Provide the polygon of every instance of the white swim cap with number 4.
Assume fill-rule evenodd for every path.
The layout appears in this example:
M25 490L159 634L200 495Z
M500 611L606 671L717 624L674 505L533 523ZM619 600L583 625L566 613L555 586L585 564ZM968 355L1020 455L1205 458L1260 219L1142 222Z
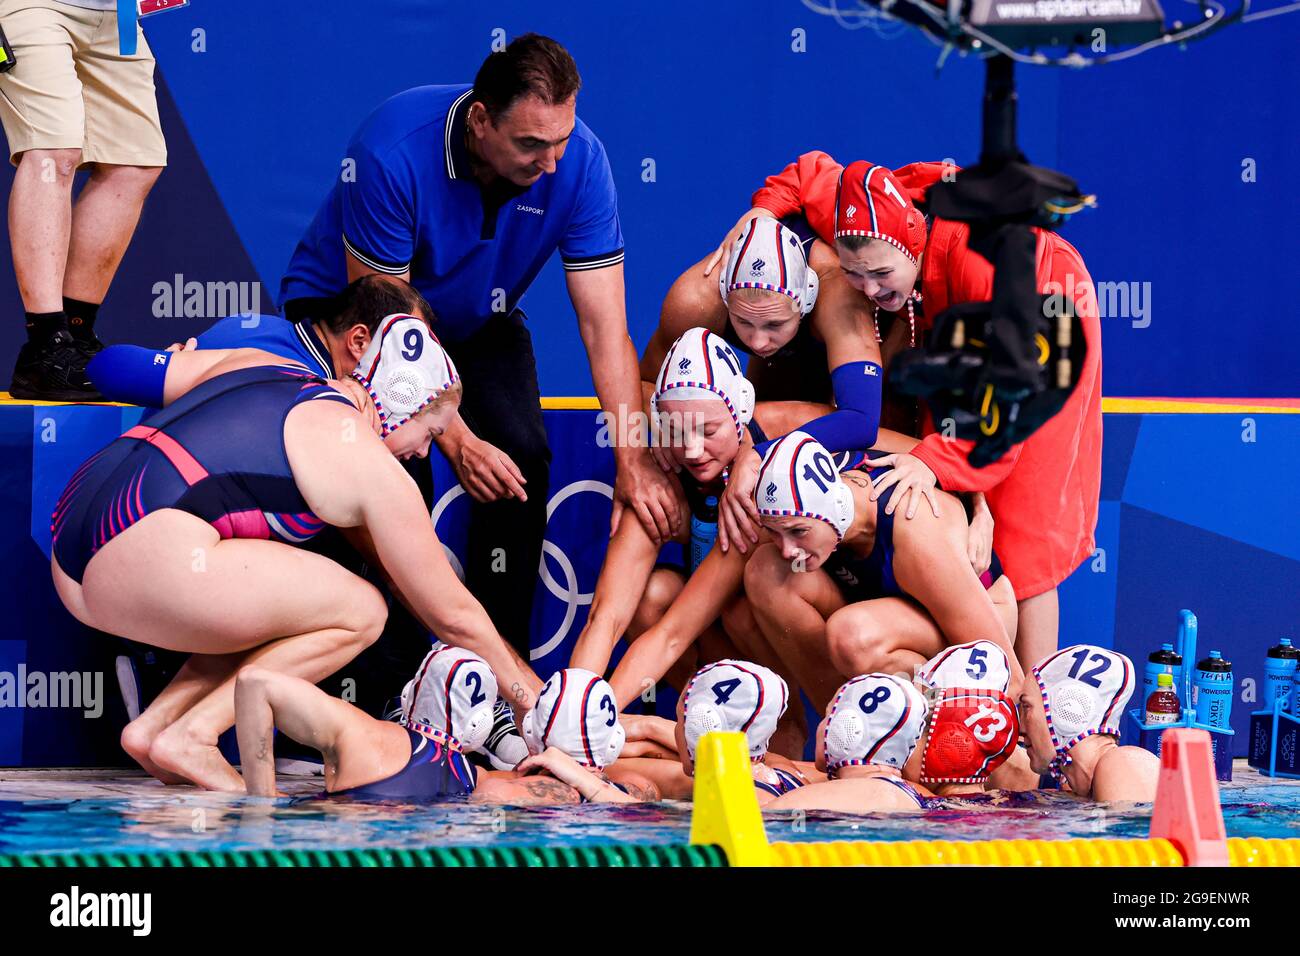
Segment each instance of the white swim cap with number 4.
M817 441L805 432L794 431L774 442L764 456L753 493L759 515L770 517L804 517L824 521L834 528L838 540L842 540L852 522L854 511L853 494L840 477L831 454Z
M684 691L682 712L687 749L693 760L700 739L708 732L739 732L745 735L751 760L758 760L766 755L769 742L787 706L788 690L786 683L779 675L765 667L745 661L725 660L704 666L693 676Z
M407 421L459 380L457 371L450 357L423 320L410 315L394 314L386 317L380 322L352 376L365 386L375 404L385 436Z
M414 678L407 683L401 694L401 721L412 729L421 729L417 725L424 725L454 738L464 752L473 752L481 748L492 728L498 688L494 673L482 658L467 650L438 642L424 658Z
M917 675L921 681L932 689L941 690L951 688L983 688L1007 692L1010 684L1010 666L1006 653L997 645L985 639L949 647L928 662Z
M1038 664L1032 671L1042 695L1048 729L1058 755L1063 755L1075 744L1089 736L1097 734L1120 736L1121 714L1134 689L1134 670L1131 660L1119 652L1090 645L1076 645L1057 652Z
M568 668L555 673L543 687L536 704L524 717L521 732L531 754L540 754L548 747L556 747L584 766L599 769L613 763L621 753L625 739L625 731L618 719L618 710L613 689L603 678L593 672L578 668Z

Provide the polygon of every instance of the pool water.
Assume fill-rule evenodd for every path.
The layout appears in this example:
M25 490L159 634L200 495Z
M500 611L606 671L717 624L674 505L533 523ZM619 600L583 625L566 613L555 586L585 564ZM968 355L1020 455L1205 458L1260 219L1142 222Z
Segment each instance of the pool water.
M296 796L273 799L244 797L165 787L139 776L91 774L76 771L0 772L0 853L75 852L465 846L585 845L612 843L681 843L689 841L691 803L673 802L641 806L593 806L523 809L460 803L415 806L316 799L320 781L285 779L280 786ZM908 815L768 812L764 818L770 840L1043 839L1147 836L1151 805L1097 805L1052 792L1019 795L1005 806L961 806ZM1234 782L1221 787L1221 801L1229 837L1300 837L1300 783L1269 780L1242 766Z

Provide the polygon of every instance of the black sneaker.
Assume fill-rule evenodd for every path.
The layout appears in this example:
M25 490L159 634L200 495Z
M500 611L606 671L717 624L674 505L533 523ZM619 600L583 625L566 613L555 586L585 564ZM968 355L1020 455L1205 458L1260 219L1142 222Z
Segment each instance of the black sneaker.
M93 402L104 401L102 395L90 382L85 372L90 356L76 345L69 332L61 329L42 345L24 344L20 351L14 371L10 392L13 398L27 400L73 402Z
M86 356L87 362L107 346L96 335L92 329L87 336L72 333L73 344L76 349Z

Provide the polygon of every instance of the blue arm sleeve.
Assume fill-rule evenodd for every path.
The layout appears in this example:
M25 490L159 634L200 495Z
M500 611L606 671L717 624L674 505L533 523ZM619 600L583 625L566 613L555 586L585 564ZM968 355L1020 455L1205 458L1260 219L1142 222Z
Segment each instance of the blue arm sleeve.
M139 405L149 408L163 407L164 382L172 353L128 345L114 345L106 348L96 355L87 366L87 375L106 400Z
M882 367L872 362L850 362L833 369L831 377L837 407L835 411L811 421L800 429L814 438L831 452L870 448L875 442L878 434L881 402ZM772 441L755 446L760 455L765 453Z

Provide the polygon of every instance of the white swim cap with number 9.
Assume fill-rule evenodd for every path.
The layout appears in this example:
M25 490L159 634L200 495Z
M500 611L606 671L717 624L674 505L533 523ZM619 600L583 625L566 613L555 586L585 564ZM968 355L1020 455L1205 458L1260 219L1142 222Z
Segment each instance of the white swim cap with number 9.
M352 376L365 386L375 403L385 436L407 421L459 380L457 371L450 357L423 320L410 315L394 314L381 320Z

